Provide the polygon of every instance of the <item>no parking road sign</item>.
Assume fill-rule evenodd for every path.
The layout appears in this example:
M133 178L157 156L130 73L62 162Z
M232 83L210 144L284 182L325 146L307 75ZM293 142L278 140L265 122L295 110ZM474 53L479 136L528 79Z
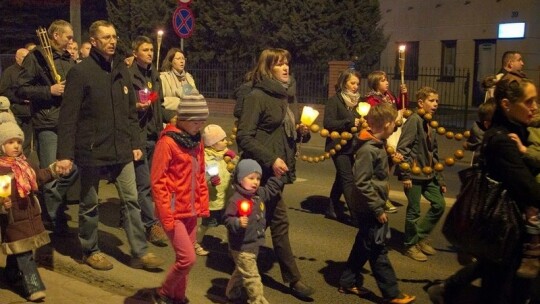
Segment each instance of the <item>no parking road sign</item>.
M188 7L182 6L176 9L173 15L172 20L172 24L175 32L181 39L189 38L192 34L194 27L195 23L195 19L191 10Z

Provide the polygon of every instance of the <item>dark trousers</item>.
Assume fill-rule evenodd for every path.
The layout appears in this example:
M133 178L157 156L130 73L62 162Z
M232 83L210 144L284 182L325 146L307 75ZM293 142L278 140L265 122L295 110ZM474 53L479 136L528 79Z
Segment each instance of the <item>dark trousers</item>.
M359 229L347 261L345 269L340 278L340 285L345 288L358 287L362 287L364 279L361 271L365 263L369 261L371 269L379 289L385 299L392 299L398 297L400 293L395 272L387 255L388 251L385 243L376 242L376 239L380 239L380 233L382 226L372 214L360 214L358 217L358 225Z
M36 263L32 251L22 253L10 255L8 254L6 262L5 273L6 281L17 289L19 289L23 296L26 297L36 292L45 290L45 287L38 271Z
M342 194L343 194L349 210L351 210L350 202L352 202L354 193L354 180L353 176L352 169L354 162L354 156L351 154L337 154L332 157L336 171L334 182L331 189L330 196L331 202L334 206L334 211L335 209L337 215L338 214L343 212L343 207L340 202L340 198Z
M287 207L282 198L275 204L267 204L266 218L268 227L270 227L272 240L274 251L281 269L282 278L285 283L294 283L300 280L301 276L294 257L289 238L289 222L287 212Z

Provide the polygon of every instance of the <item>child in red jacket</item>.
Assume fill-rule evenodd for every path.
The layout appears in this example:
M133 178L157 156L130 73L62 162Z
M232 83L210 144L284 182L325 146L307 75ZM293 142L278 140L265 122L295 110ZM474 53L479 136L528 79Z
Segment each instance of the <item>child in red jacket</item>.
M178 108L176 124L169 124L163 131L156 145L151 170L151 177L152 191L156 209L156 214L170 240L175 253L176 259L161 287L155 290L153 295L155 303L188 303L185 293L186 291L188 274L195 262L196 256L193 245L196 241L197 217L209 217L209 200L208 189L205 177L204 145L201 139L200 129L205 125L208 115L208 108L203 96L197 93L183 98Z

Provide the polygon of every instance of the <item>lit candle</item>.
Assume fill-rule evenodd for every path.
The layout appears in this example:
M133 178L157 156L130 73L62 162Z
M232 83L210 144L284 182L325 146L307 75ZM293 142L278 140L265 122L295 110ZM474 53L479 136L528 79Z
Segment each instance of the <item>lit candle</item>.
M359 102L357 107L357 111L360 116L363 117L367 115L368 114L371 107L371 106L369 103L365 102Z
M312 125L318 116L319 114L319 112L311 107L308 106L304 106L301 117L301 123L309 127L310 126Z
M404 45L400 45L399 48L399 63L401 75L401 84L404 84L404 78L405 60L405 50L406 46Z
M156 65L156 69L159 73L159 65L160 51L162 40L163 34L164 34L163 30L159 30L157 33L157 48Z
M2 175L4 176L0 176L0 197L4 197L5 198L10 196L11 194L11 177L8 175Z
M215 164L208 165L206 169L207 173L211 176L215 176L218 175L219 171L218 165L214 163Z
M248 216L250 215L252 211L252 207L253 203L249 200L243 200L238 202L238 212L240 216Z

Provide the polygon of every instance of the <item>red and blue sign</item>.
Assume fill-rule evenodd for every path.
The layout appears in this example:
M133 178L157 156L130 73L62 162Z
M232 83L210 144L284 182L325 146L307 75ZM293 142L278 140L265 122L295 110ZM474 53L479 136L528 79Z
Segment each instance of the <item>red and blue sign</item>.
M179 37L183 39L188 38L192 35L195 24L195 19L191 10L186 6L179 6L175 11L172 17L172 22L173 28L175 32Z

